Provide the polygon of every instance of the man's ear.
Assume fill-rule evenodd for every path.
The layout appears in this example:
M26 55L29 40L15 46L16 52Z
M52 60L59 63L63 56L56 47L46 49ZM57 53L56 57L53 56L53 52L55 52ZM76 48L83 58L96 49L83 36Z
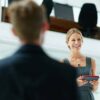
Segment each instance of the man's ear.
M44 32L48 30L49 30L49 26L48 22L44 22L42 26L42 28Z
M16 37L17 35L16 30L12 27L12 32Z

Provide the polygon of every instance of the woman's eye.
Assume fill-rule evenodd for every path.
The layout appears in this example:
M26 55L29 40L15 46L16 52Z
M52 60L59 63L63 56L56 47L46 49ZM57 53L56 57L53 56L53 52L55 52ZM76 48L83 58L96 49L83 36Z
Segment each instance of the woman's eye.
M74 39L71 41L76 41Z
M81 39L78 39L79 42Z

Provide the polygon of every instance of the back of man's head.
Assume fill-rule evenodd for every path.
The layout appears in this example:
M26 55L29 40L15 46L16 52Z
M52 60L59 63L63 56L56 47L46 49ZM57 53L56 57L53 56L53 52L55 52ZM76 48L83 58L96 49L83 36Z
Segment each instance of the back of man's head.
M20 0L22 1L14 2L9 6L8 12L10 19L11 23L12 23L15 30L16 31L19 38L24 39L22 38L29 40L27 41L32 41L39 38L41 30L41 29L43 25L46 21L45 13L45 9L41 6L38 6L34 1L30 0Z

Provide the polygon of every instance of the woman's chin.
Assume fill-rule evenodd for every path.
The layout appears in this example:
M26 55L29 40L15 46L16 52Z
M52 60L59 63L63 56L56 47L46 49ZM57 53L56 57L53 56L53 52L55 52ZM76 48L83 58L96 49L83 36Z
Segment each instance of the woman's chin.
M79 52L80 50L80 48L74 48L73 51L75 52Z

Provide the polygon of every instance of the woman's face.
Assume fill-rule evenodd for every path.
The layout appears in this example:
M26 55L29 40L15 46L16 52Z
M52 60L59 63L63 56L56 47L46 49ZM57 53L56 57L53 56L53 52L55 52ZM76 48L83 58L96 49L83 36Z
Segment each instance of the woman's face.
M82 39L80 34L76 33L73 34L69 37L68 46L69 47L71 51L80 51L82 43Z

